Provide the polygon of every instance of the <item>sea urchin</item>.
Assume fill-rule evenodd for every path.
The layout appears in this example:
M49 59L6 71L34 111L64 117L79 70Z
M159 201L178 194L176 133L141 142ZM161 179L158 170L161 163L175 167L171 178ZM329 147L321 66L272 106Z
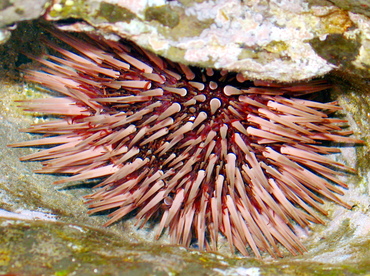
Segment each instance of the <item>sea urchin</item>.
M29 111L58 115L61 119L44 122L30 127L25 131L45 134L45 138L11 145L15 147L49 145L47 149L25 156L21 160L41 160L43 166L37 173L60 173L74 175L55 183L102 178L94 193L86 197L92 213L114 209L110 214L106 226L135 211L140 227L153 217L160 219L157 236L167 227L172 242L188 247L195 237L201 250L216 251L220 232L226 237L232 252L236 249L244 255L252 253L259 258L264 250L275 257L280 256L279 243L293 254L306 251L293 229L294 223L304 227L312 223L323 223L318 213L327 214L321 207L323 197L349 208L336 194L344 194L338 186L347 187L337 177L338 171L354 171L350 168L328 158L324 154L340 151L334 148L323 146L319 141L332 141L346 143L359 143L363 141L347 137L351 132L342 130L338 124L347 122L341 119L329 118L328 114L340 109L336 102L322 103L298 97L326 89L330 86L324 81L284 85L244 80L243 75L209 69L191 68L159 57L131 43L110 41L90 35L82 39L53 29L51 33L76 51L67 50L47 40L46 45L60 54L33 58L44 65L42 71L28 71L25 77L63 95L59 97L25 101L22 106Z

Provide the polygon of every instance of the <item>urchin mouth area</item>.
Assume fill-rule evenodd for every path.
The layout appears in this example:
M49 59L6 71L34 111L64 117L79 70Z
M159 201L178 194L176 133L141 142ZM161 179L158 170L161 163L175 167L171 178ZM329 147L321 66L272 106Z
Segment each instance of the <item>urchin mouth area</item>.
M158 238L166 227L173 243L189 246L195 236L201 250L216 251L220 232L228 239L232 253L236 249L244 255L252 253L259 259L263 250L275 257L282 255L277 244L282 245L294 255L306 251L293 229L293 223L305 227L311 223L324 223L318 213L327 214L321 206L324 197L347 208L351 207L337 196L343 194L339 186L347 186L337 178L338 170L355 171L324 156L329 153L338 152L335 148L323 146L320 141L332 141L344 143L362 143L361 140L347 137L351 132L343 131L340 125L347 121L327 116L340 108L336 102L319 103L300 96L324 90L331 86L322 80L293 84L277 84L260 81L248 81L240 74L191 67L166 60L130 43L109 41L90 35L83 40L56 30L49 30L53 35L75 49L70 51L45 40L47 46L58 52L61 57L49 55L44 58L32 57L44 65L42 71L28 71L26 78L60 93L62 97L27 101L24 105L26 110L59 115L60 119L32 126L26 131L46 134L45 138L11 145L20 146L53 145L51 148L23 157L23 160L40 160L43 166L39 173L65 173L73 175L56 183L104 177L93 194L86 197L92 213L114 209L106 226L136 210L139 225L160 214Z

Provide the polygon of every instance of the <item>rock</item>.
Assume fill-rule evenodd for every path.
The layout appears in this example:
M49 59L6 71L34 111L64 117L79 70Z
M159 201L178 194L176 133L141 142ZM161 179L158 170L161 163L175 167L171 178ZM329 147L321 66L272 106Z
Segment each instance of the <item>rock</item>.
M45 11L46 5L51 1L47 0L2 0L0 3L0 44L5 43L10 37L10 33L14 28L13 24L15 24L20 21L35 19L40 17Z
M329 2L331 2L342 9L350 11L354 13L357 13L365 15L369 17L370 15L370 1L368 0L359 0L355 1L349 0L333 0Z
M68 1L56 1L47 15L48 20L57 20L71 18L82 19L106 35L113 33L134 41L140 45L172 60L188 64L240 72L250 78L288 82L308 79L324 75L334 69L370 77L369 68L369 20L365 15L354 13L362 9L366 10L366 1L359 5L352 4L351 9L342 9L338 7L348 6L339 1L337 7L328 1L309 1L299 0L294 2L285 0L257 1L222 0L218 1L129 1L121 2L96 0L92 1ZM64 28L79 31L89 29L85 24L78 23Z

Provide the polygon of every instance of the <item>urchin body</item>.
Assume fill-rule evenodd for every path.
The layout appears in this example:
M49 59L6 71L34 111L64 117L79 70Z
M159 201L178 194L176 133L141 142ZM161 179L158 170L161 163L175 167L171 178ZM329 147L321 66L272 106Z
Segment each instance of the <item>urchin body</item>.
M62 97L26 101L24 105L27 110L59 115L61 118L32 126L25 131L46 134L45 138L13 145L22 146L51 145L48 149L26 156L22 160L42 160L43 167L38 173L65 173L74 175L55 183L100 178L104 178L93 193L87 197L91 213L113 209L108 225L135 211L140 226L154 216L160 218L158 236L167 228L172 242L188 247L195 236L201 249L216 251L219 232L227 238L231 251L237 250L246 256L252 252L259 258L263 250L274 256L280 256L279 243L293 254L302 253L305 249L293 229L293 222L303 227L312 223L323 223L318 213L326 214L321 205L323 197L350 208L334 194L343 194L338 186L347 187L337 178L338 170L353 170L324 156L339 150L320 145L320 141L358 143L362 141L346 137L351 132L344 132L339 125L343 120L328 118L328 114L340 109L336 102L320 103L295 97L329 88L323 81L286 85L246 81L241 75L209 69L190 68L184 65L172 63L132 44L102 40L96 37L86 37L85 41L54 30L54 35L74 48L76 52L68 51L47 41L48 46L60 53L62 57L49 55L45 58L34 58L46 66L41 71L29 71L26 78L62 94Z

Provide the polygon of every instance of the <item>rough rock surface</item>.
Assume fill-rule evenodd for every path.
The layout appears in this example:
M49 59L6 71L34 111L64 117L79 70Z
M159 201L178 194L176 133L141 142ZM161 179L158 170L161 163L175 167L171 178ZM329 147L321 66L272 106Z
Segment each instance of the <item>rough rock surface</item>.
M334 69L338 69L370 77L369 65L370 22L366 15L354 13L368 8L368 1L350 5L344 1L264 0L240 0L188 1L184 0L174 1L157 0L153 1L142 0L134 1L94 0L87 1L75 0L57 0L46 17L50 20L73 18L83 19L106 34L114 33L132 40L140 45L175 61L206 67L220 68L242 72L250 78L281 81L294 81L312 78L323 75ZM86 25L79 23L68 27L73 30L90 30Z
M5 43L9 39L11 34L11 30L15 28L12 25L20 21L26 20L35 19L41 16L45 12L46 4L50 1L48 0L0 0L0 44Z
M349 0L331 0L330 2L334 3L337 6L345 10L348 10L352 12L357 13L363 14L369 17L370 15L370 1L368 0L355 0L357 1Z

